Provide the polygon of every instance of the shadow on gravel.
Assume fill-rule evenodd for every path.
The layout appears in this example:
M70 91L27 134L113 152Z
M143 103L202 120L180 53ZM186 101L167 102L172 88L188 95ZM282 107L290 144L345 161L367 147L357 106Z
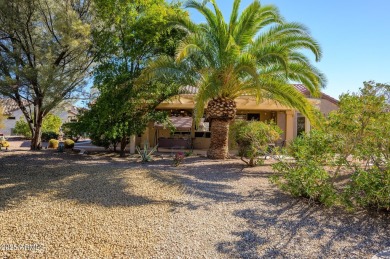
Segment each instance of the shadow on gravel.
M262 245L268 242L268 240L264 239L256 234L253 230L249 230L245 231L239 232L234 232L231 234L240 238L240 240L233 242L222 242L217 245L217 249L220 253L227 254L233 256L237 258L258 258L257 248Z
M106 207L121 206L137 206L162 202L152 200L148 198L131 193L132 187L130 183L125 181L122 173L131 167L127 161L110 163L110 158L102 160L97 157L82 156L70 153L58 153L52 150L46 150L27 153L22 153L15 152L10 156L2 157L0 161L0 210L10 208L22 203L29 197L38 195L49 192L52 199L67 199L74 200L80 203L93 204Z
M236 161L231 161L227 160L226 162L216 161L196 157L194 158L186 158L185 163L187 167L171 167L167 169L161 165L169 166L171 162L159 162L157 167L150 163L144 167L148 169L148 176L164 184L171 184L179 182L184 187L184 191L189 197L186 202L182 203L181 206L185 206L189 209L194 210L201 208L206 210L211 208L216 203L239 203L252 200L256 197L250 193L249 195L240 193L228 183L237 181L244 177L248 178L268 178L269 173L260 172L248 172L242 171L245 167L240 163Z
M237 236L237 232L230 233L241 238L236 242L221 242L216 245L217 252L238 258L273 258L278 257L291 258L311 257L316 254L319 258L362 257L370 257L390 246L390 215L371 215L366 212L351 214L325 208L317 205L309 204L276 191L263 194L261 209L251 208L238 210L233 213L234 216L245 220L247 229Z

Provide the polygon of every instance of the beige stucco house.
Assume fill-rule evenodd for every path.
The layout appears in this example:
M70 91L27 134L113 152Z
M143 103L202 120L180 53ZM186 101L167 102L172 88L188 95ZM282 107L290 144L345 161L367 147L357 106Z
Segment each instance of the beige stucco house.
M155 123L151 123L143 135L138 137L136 141L138 145L148 141L151 146L158 144L160 148L179 148L208 149L210 142L209 122L202 119L198 129L193 122L192 115L195 104L194 98L197 90L195 87L188 86L182 89L181 94L172 100L161 103L157 108L159 110L165 110L171 115L170 119L176 128L174 133L163 125ZM271 100L266 100L258 104L253 96L242 96L236 99L237 107L237 112L236 119L251 120L268 121L272 120L284 131L277 145L283 145L303 132L307 132L311 130L310 122L302 115L297 111ZM297 84L295 87L306 96L313 105L314 105L326 116L332 111L338 109L338 101L328 95L322 93L320 98L312 98L308 90L302 85Z
M0 133L6 136L10 136L15 135L13 131L15 127L16 123L20 118L24 119L24 115L15 101L9 98L0 99L0 105L3 109L1 111L5 118L3 123L5 127L0 129ZM54 114L60 117L63 123L74 121L77 119L78 111L77 107L70 104L64 104L53 110Z

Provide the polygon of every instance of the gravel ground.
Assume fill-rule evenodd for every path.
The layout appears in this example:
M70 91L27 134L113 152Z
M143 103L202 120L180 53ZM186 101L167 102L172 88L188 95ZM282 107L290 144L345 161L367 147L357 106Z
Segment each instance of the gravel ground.
M147 164L136 163L133 158L120 159L113 155L80 155L69 153L58 153L52 150L32 152L20 151L0 152L0 256L7 258L21 257L80 258L114 257L141 258L341 258L369 258L390 246L390 215L359 213L349 214L307 203L284 194L267 181L271 171L269 166L245 168L239 160L215 161L197 157L186 158L185 163L178 167L173 167L171 158L159 159Z

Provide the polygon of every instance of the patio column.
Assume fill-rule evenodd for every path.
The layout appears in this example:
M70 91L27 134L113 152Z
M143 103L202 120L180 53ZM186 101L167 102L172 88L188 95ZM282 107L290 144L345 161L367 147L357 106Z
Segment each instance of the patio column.
M294 136L294 112L293 110L290 110L286 111L286 143L288 143L293 140Z
M311 128L311 125L309 120L306 116L305 118L305 131L306 133L310 132Z
M135 147L136 137L135 135L131 135L130 138L130 154L135 154Z

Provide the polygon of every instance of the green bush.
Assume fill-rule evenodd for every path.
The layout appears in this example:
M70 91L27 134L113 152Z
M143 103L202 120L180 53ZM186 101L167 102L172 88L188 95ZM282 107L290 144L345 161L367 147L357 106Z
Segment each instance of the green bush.
M333 185L330 174L324 169L323 165L332 160L335 155L332 146L332 137L328 134L322 131L317 130L313 130L308 133L293 140L287 149L288 155L294 158L295 162L281 161L273 165L273 169L279 173L271 178L271 181L283 190L297 197L304 197L324 204L328 206L335 204L338 200L337 192Z
M50 148L57 149L59 144L59 141L56 139L50 139L49 142L48 148Z
M288 192L295 197L304 197L314 201L322 203L327 206L331 206L337 202L337 194L330 180L330 176L323 168L323 167L314 161L306 161L297 163L279 162L273 165L273 169L279 173L278 175L274 175L271 177L271 181L284 191Z
M334 159L335 155L333 148L333 144L334 142L331 135L319 130L311 130L310 132L298 137L293 140L288 148L289 154L298 161L314 161L320 164L324 164L329 162Z
M23 117L19 117L21 118L17 121L16 122L15 127L13 131L14 134L21 135L27 138L31 138L31 131L28 124Z
M357 94L347 94L341 95L339 109L330 113L323 131L313 130L307 134L294 140L288 148L287 155L294 158L294 162L290 163L283 160L273 166L274 170L279 174L274 175L271 180L283 190L288 192L295 196L305 197L328 205L339 204L345 206L349 209L362 208L390 211L390 98L390 85L376 84L372 82L366 82L364 88ZM348 177L348 182L342 181L343 177Z
M68 149L70 149L74 148L75 141L74 143L74 141L70 139L66 139L64 142L64 147Z
M238 153L241 158L246 164L250 166L254 166L264 160L259 160L258 157L262 155L266 155L269 150L269 144L276 142L280 138L281 130L278 126L273 123L267 123L256 121L236 121L232 126L231 130L231 134L232 138L238 147ZM246 162L245 158L250 160Z
M375 167L369 170L358 170L351 176L351 182L347 186L345 190L344 195L345 201L349 208L357 207L358 206L366 208L371 208L379 210L385 210L390 211L390 167L385 170L381 170L380 168Z
M58 135L59 136L56 132L52 132L50 131L48 132L42 132L42 136L41 137L42 141L45 141L46 142L52 139L58 139Z

